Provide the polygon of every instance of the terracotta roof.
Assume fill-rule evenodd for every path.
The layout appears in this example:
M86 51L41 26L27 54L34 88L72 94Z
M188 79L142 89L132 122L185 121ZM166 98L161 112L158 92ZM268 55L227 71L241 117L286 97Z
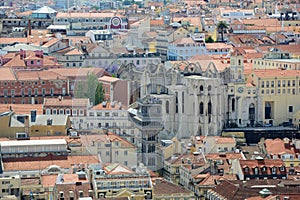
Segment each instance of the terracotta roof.
M75 48L76 49L73 49L65 54L66 55L84 55L84 53Z
M190 165L192 164L202 166L200 165L205 165L205 163L202 155L185 154L183 154L176 157L171 157L168 159L166 161L172 164L177 165Z
M134 172L129 168L126 166L122 165L118 163L112 163L114 164L107 163L103 165L103 170L105 170L106 174L116 175L117 174L133 174L136 172Z
M275 77L295 77L300 76L300 70L285 70L275 69L271 69L269 70L254 70L253 73L257 76L262 78Z
M0 70L0 75L1 73L0 80L1 81L16 81L16 78L12 69L3 67L1 67Z
M32 157L18 158L14 158L10 159L10 158L3 159L3 165L4 171L19 171L42 170L52 165L56 165L66 169L67 168L71 169L72 165L77 164L89 164L99 163L99 160L94 156L56 156L48 155L50 156L42 157Z
M27 38L8 38L0 37L0 44L6 44L21 43L27 43Z
M90 106L89 103L89 99L82 98L82 99L77 98L69 99L50 98L44 98L44 102L43 104L46 108L47 106L52 107L50 106L59 107L59 106L66 107L86 107L86 108Z
M207 176L201 181L200 182L198 185L205 186L212 186L216 185L216 181L225 180L237 180L237 176L235 175L226 175L226 174L222 176L218 175L214 175L206 174Z
M230 44L222 43L206 43L206 49L209 49L207 50L212 49L231 49L234 47Z
M16 71L15 73L19 81L24 81L45 80L58 80L56 79L66 80L66 77L61 76L53 71L44 70L42 71Z
M285 144L285 142L281 139L278 138L274 139L266 139L265 142L266 149L268 154L273 155L281 155L286 153L291 154L295 154L295 151L292 151L292 150L285 147L286 145L289 146L289 144Z
M179 195L177 196L185 195L189 195L193 196L194 195L193 192L190 191L185 189L184 187L176 185L165 180L155 180L153 186L153 196L174 196Z
M60 41L60 40L56 38L53 38L49 40L49 41L42 45L44 47L50 47Z
M172 43L176 44L193 44L196 42L191 38L179 38Z
M227 153L209 153L205 155L206 157L206 159L213 160L219 160L234 159L243 159L243 157L241 153L229 153L225 152Z
M0 104L0 113L9 111L11 109L14 113L19 114L30 114L31 109L32 110L36 110L37 112L37 114L43 114L43 110L42 109L43 105L41 104Z
M94 142L109 143L110 141L115 142L119 142L120 148L136 148L136 146L131 143L125 139L124 139L117 135L113 133L109 132L108 135L104 134L90 135L81 135L80 140L83 146L92 146Z
M99 80L97 81L102 82L109 82L113 83L118 81L121 79L109 76L103 76L97 79Z
M277 166L275 167L284 166L284 164L283 160L279 159L271 159L273 160L269 159L259 160L255 159L257 160L240 160L240 164L242 167L243 169L246 166L250 168L260 167L260 168L264 166L266 167L270 167Z
M154 19L150 20L150 26L163 26L164 25L164 21L162 20L152 20Z
M53 188L55 184L57 177L57 175L42 175L41 178L41 184L42 184L44 188L48 188L51 187Z

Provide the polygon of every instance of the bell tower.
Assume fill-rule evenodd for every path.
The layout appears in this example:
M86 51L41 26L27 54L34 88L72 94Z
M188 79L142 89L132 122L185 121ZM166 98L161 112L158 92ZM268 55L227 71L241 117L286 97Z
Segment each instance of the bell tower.
M230 82L235 83L241 83L245 81L244 72L244 58L241 52L237 49L236 49L231 53L230 62Z

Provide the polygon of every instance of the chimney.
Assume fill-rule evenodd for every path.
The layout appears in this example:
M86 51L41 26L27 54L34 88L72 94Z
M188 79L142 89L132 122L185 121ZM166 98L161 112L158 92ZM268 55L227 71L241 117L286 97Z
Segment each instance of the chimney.
M36 120L37 111L36 110L32 110L30 111L31 113L31 122L35 122Z

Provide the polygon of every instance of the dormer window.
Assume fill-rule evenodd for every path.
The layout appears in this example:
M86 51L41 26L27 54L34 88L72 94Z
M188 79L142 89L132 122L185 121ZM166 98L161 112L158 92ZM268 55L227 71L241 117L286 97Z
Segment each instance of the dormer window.
M262 172L266 172L266 167L262 167L261 171L262 169Z
M254 174L257 175L258 175L259 170L258 167L255 167L254 170Z
M245 173L248 173L249 172L249 168L247 167L245 167L244 170Z
M276 174L277 170L276 167L272 167L272 174Z
M280 169L280 171L285 171L285 167L283 166L281 166Z

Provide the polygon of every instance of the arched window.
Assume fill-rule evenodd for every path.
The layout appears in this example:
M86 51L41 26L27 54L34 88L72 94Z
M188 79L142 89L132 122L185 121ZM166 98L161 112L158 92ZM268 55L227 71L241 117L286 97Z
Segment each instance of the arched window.
M239 67L241 64L241 60L239 58L238 63Z
M208 91L211 91L212 87L210 84L208 87Z
M200 93L202 93L204 89L202 84L200 87Z
M169 101L166 101L166 113L169 114Z
M231 104L232 108L232 112L236 111L235 110L235 98L233 98L232 101L232 106Z
M212 113L212 103L210 102L208 102L208 114L211 115Z
M200 116L202 114L204 114L204 106L203 102L200 102L199 109Z

